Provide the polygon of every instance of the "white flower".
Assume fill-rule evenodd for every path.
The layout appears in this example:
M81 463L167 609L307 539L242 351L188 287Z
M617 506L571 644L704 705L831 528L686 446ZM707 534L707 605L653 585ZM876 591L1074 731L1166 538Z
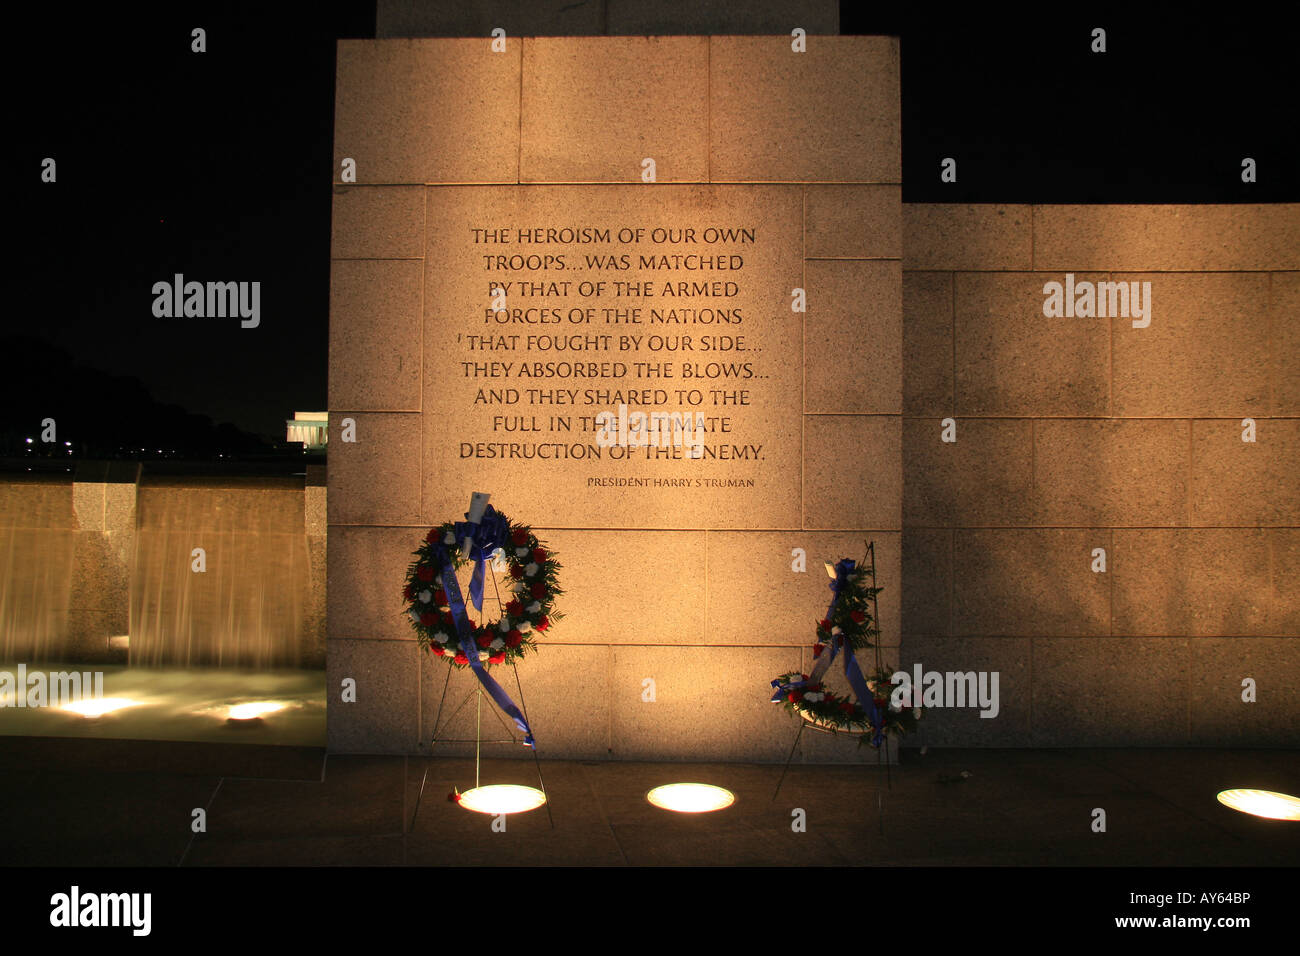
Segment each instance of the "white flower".
M508 618L503 617L499 625L499 630L503 633L508 633L511 628L511 626Z
M504 645L504 641L499 638L494 638L488 647L493 651L500 650Z
M534 562L530 562L524 569L525 576L532 577L536 575L538 571L538 565Z
M456 544L454 533L451 531L449 531L445 534L443 543L448 546Z
M432 592L428 590L423 590L418 594L419 600L423 603L430 603L432 596Z
M440 643L446 644L451 640L450 636L444 632L439 631L434 635L434 639Z
M525 620L520 622L517 626L517 630L524 634L529 633L532 629L531 623Z
M478 653L478 658L480 662L487 661L491 656L487 650L480 650Z
M541 605L539 601L534 601L524 609L531 614L537 614L541 609Z
M528 556L530 552L527 547L518 547L515 551L517 558L523 558Z
M411 618L414 622L419 623L420 617L420 612L415 609L416 608L411 608L408 612Z
M439 573L434 579L434 584L438 587L442 587L443 581L442 577Z

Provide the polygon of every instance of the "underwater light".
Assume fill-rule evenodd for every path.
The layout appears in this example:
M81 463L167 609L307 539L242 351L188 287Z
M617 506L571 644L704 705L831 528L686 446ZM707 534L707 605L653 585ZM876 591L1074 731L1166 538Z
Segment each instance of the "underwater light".
M685 813L699 813L716 811L730 806L736 801L733 793L723 788L699 783L677 783L657 787L647 793L646 798L652 805L663 809Z
M537 808L545 804L546 798L543 792L534 788L518 785L491 785L473 788L459 795L459 805L471 811L495 815L526 812Z
M1233 809L1260 817L1272 819L1300 821L1300 798L1291 795L1270 791L1254 789L1233 789L1220 792L1217 796L1219 802Z
M90 698L63 705L61 709L79 714L84 717L94 718L129 707L138 705L139 702L126 698Z
M228 720L235 721L245 721L259 719L265 714L277 712L285 708L285 704L273 701L261 701L238 704L230 707L228 713Z

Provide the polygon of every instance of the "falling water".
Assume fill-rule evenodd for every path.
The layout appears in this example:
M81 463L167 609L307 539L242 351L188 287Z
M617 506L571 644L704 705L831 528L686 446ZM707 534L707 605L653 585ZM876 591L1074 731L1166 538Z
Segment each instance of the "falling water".
M309 600L309 564L301 484L264 479L203 481L190 478L182 482L152 482L138 486L135 546L130 588L130 661L133 666L295 667L301 663ZM202 549L203 570L199 570L196 549Z
M61 658L68 629L70 599L73 592L78 523L73 508L73 481L46 476L30 481L6 476L0 487L0 661L31 660L51 660Z

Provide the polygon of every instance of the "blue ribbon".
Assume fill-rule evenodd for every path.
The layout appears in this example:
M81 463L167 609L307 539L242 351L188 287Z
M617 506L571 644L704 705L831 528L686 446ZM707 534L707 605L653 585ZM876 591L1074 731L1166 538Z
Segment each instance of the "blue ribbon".
M446 592L457 635L460 648L482 686L501 710L513 719L518 729L523 732L525 746L535 747L535 742L529 726L522 713L497 681L488 674L479 658L479 651L452 561L449 547L439 542L435 547L435 559L442 564L442 588ZM481 611L483 563L480 563L474 574L479 583L479 594L476 606ZM465 535L474 539L476 549L481 555L489 540L479 541L477 530ZM484 523L493 515L508 532L508 525L489 505L484 516ZM468 529L480 527L466 523L456 523L458 541L462 526ZM471 598L475 585L471 582ZM491 550L502 545L494 544Z
M469 539L467 558L476 562L469 589L471 600L476 610L482 611L484 590L486 560L496 549L506 546L509 529L508 522L489 503L479 523L457 522L453 526L456 542L463 545Z
M821 677L834 661L839 652L839 645L843 644L845 673L851 688L868 717L873 731L872 746L878 746L883 739L884 720L880 709L875 703L874 697L867 689L865 679L856 660L851 643L841 635L839 640L830 641L830 656L824 663L820 662L814 669L815 679L787 682L775 678L771 683L776 690L770 701L777 703L785 701L792 690L800 690L812 682L820 682ZM856 563L853 559L843 559L835 565L835 575L829 586L834 595L825 616L828 621L832 618L842 590L848 586L848 577L855 571Z

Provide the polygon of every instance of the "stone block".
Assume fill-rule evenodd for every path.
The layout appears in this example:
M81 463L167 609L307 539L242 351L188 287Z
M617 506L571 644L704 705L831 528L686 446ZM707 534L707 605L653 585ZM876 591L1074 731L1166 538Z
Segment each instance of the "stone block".
M770 703L770 681L791 667L788 648L722 647L665 647L619 646L614 648L611 683L612 757L622 760L678 759L774 762L785 758L791 738L789 720L777 705ZM653 680L654 702L642 700L649 687L644 681Z
M1033 685L1031 747L1142 747L1181 747L1189 743L1188 707L1189 703L1188 638L1134 638L1085 639L1035 638L1032 643Z
M902 410L902 284L900 263L887 261L809 261L804 268L809 307L805 320L805 412L834 414L900 414Z
M877 585L885 589L878 595L879 621L883 644L898 645L900 633L900 596L904 593L900 561L900 535L897 531L829 532L785 531L777 532L709 532L708 537L708 626L700 638L712 644L803 646L815 642L815 622L823 617L833 597L824 565L847 557L862 563L868 539L874 543ZM792 571L795 548L804 549L804 572Z
M334 260L363 259L418 259L424 255L424 188L418 185L404 186L369 186L354 184L342 184L333 186L333 201L331 255Z
M417 414L364 412L330 408L330 462L327 509L330 524L421 525L421 485L424 477L421 470L421 416ZM355 442L343 441L343 431L349 418L355 423Z
M1070 529L958 529L955 533L954 576L954 636L996 635L1007 636L1101 636L1109 633L1111 589L1109 575L1091 572L1092 548L1108 546L1111 532L1103 529Z
M1031 246L1032 240L1030 206L1001 204L950 204L906 203L903 208L903 251L904 268L909 271L1026 271L1034 268Z
M945 272L918 272L904 271L903 276L903 411L908 416L946 416L954 414L953 297L953 275Z
M1110 381L1109 319L1043 316L1046 279L1042 273L960 273L954 276L955 408L962 415L1047 417L1058 416L1100 416L1108 413ZM1075 281L1104 281L1104 274L1080 273Z
M407 608L402 593L407 569L414 558L413 552L422 544L426 529L415 527L359 527L331 526L328 538L329 587L327 593L329 639L364 639L398 641L415 641L415 633L406 615Z
M403 41L339 40L335 95L334 180L339 184L344 158L355 159L358 184L398 184L518 182L519 162L521 39L508 36L504 53L493 53L489 37Z
M1255 423L1255 442L1242 442L1244 430L1240 419L1195 421L1191 423L1190 523L1195 525L1294 526L1300 523L1300 419L1258 419Z
M1034 521L1047 525L1160 526L1181 525L1187 523L1188 447L1188 422L1176 420L1040 420L1034 423Z
M1269 325L1265 318L1269 277L1262 274L1191 274L1113 273L1111 282L1150 285L1150 327L1134 328L1130 317L1113 318L1114 415L1128 417L1262 416L1268 414L1271 355Z
M805 187L805 255L809 258L829 258L902 259L902 225L901 186L888 185L811 184Z
M1260 529L1114 529L1114 549L1108 560L1114 589L1114 628L1117 635L1184 636L1261 635L1271 634L1270 532Z
M326 689L328 750L332 754L383 753L416 753L418 744L420 704L420 670L417 656L419 652L414 642L384 641L329 640L328 644ZM347 677L355 681L356 701L351 703L341 702L342 683Z
M1223 205L1042 205L1033 207L1034 260L1036 269L1049 271L1086 270L1170 271L1175 272L1218 271L1293 270L1300 268L1300 204L1227 204Z
M707 182L708 140L708 38L695 36L594 38L549 37L524 40L520 164L520 181L538 183L602 182L642 184L644 158L655 161L655 183Z
M788 30L774 37L714 37L709 40L709 178L716 182L854 182L900 184L901 180L898 38L857 36L809 38L806 53L793 53Z
M804 450L804 527L808 529L857 528L901 529L902 468L901 463L901 416L809 415L805 417Z
M1000 419L962 419L956 423L956 442L943 442L943 419L907 418L903 426L903 513L906 526L947 526L1018 525L1030 523L1032 514L1033 456L1032 421Z
M419 260L391 261L338 261L332 264L329 351L331 363L328 387L330 407L367 411L419 411L421 396L421 342L423 265Z

